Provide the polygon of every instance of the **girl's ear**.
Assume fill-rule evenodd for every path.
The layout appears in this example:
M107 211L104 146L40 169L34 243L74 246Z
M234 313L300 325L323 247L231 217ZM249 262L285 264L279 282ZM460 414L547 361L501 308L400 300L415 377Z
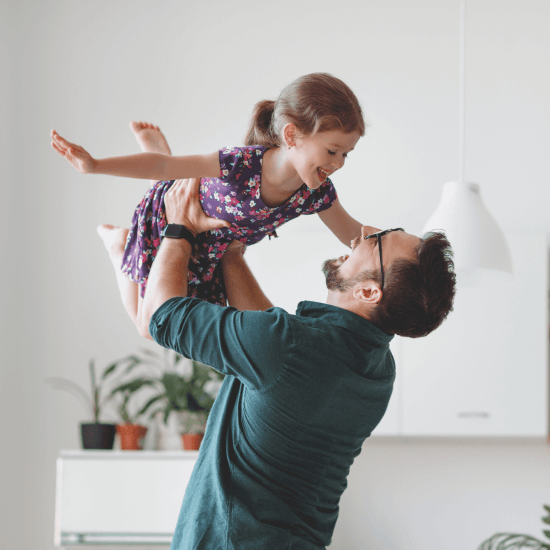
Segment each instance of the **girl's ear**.
M287 123L283 128L283 137L286 145L290 148L296 145L297 130L296 126L292 123Z

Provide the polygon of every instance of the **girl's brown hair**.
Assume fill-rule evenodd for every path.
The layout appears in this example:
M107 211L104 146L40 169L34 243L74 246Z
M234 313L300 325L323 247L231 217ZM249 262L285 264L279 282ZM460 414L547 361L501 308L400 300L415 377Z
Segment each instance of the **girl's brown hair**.
M358 99L348 86L341 80L327 73L312 73L298 78L283 89L277 101L266 100L258 102L255 106L245 140L245 145L261 145L273 148L282 144L281 132L286 123L293 123L302 135L311 135L317 132L339 129L346 133L357 131L362 137L365 133L365 124Z

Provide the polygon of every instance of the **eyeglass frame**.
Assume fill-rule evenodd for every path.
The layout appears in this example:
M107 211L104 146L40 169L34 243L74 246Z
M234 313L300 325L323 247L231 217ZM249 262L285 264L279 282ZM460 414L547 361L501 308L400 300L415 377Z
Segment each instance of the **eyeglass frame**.
M377 237L377 241L379 249L380 264L381 274L381 291L384 287L384 280L385 280L382 261L382 254L381 237L386 234L391 232L398 231L406 231L402 228L394 228L390 229L383 230L366 236L363 238L366 240L373 237Z

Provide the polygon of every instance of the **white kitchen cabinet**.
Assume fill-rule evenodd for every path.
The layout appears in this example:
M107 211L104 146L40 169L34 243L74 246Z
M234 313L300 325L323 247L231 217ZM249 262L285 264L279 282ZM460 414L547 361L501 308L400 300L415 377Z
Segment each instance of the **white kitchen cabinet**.
M56 546L65 546L89 544L132 544L137 545L170 544L185 491L199 451L86 451L61 451L57 461L56 502L54 542Z
M403 339L403 364L398 375L403 376L401 436L471 436L546 437L548 430L548 245L545 235L533 234L507 235L513 261L513 275L486 270L476 273L474 280L459 281L454 310L441 327L427 337L418 339Z

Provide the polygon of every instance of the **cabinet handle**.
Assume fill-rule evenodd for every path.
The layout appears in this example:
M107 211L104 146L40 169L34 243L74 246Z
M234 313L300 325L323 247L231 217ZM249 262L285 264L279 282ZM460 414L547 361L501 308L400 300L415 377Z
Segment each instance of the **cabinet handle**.
M475 412L460 412L456 415L460 418L487 418L491 417L489 412L477 412L473 411Z

